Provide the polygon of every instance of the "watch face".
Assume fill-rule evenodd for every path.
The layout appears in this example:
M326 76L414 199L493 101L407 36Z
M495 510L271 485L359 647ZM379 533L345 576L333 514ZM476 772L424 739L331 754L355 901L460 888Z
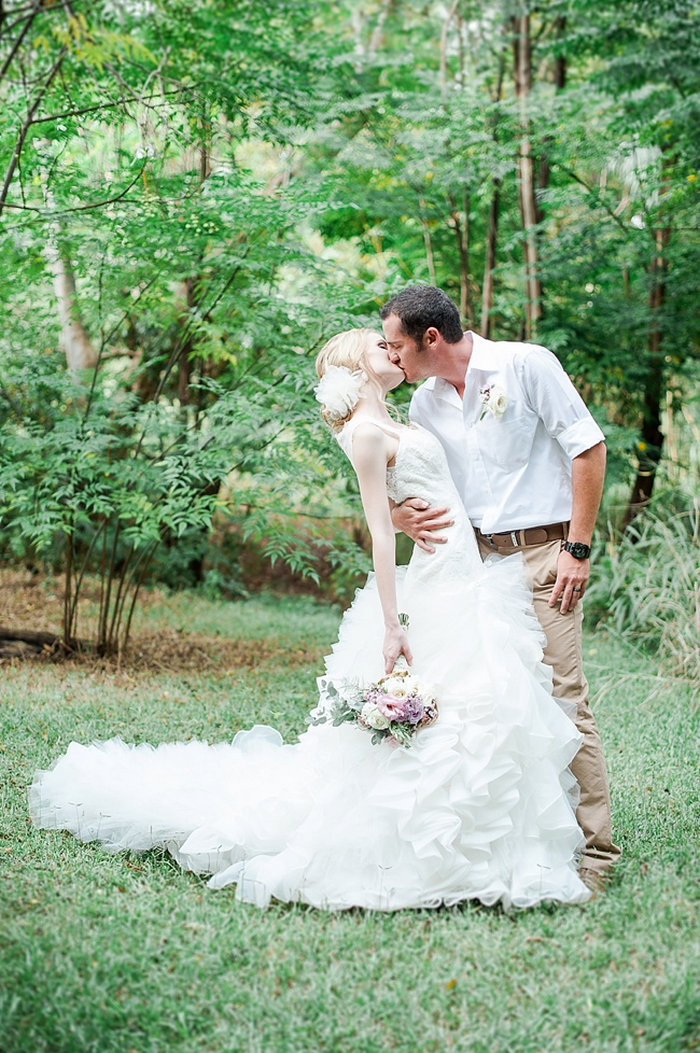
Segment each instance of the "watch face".
M565 548L574 558L582 560L587 558L590 554L590 547L581 542L572 542L574 543L567 542Z

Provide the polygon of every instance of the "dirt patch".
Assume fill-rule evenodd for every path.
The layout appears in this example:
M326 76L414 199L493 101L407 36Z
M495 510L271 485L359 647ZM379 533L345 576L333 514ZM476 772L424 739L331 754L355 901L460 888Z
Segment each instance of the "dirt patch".
M20 571L0 569L0 625L15 629L26 629L37 632L59 632L61 624L62 584L56 579L50 579L24 570Z
M278 641L266 638L255 640L225 639L197 634L190 634L176 630L164 630L154 634L143 634L133 641L121 662L122 667L157 669L164 671L180 670L219 671L223 673L232 669L253 668L263 665L273 665L298 666L320 662L322 655L318 647L301 647L292 649L280 645Z

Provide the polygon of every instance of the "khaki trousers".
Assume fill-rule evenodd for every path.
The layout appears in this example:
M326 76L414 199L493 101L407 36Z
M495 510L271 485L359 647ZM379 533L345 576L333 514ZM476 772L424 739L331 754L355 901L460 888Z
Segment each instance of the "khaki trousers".
M546 637L544 660L553 670L553 694L577 706L575 723L585 739L571 765L571 769L581 788L577 817L585 837L586 848L579 865L601 872L607 871L619 857L620 849L612 843L610 799L607 773L598 729L588 701L588 684L583 671L582 652L583 603L578 602L574 610L563 615L559 611L559 605L550 608L548 604L556 578L558 558L563 542L559 540L528 546L492 547L477 534L482 559L490 555L506 556L520 551L532 587L535 612Z

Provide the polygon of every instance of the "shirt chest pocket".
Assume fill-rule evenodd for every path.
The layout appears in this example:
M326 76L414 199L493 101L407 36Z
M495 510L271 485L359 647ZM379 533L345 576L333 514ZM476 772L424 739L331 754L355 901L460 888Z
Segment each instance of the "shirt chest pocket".
M490 413L475 425L480 452L486 463L492 462L507 471L522 467L529 459L535 432L535 421L527 414L511 418L507 413L501 417L494 417Z

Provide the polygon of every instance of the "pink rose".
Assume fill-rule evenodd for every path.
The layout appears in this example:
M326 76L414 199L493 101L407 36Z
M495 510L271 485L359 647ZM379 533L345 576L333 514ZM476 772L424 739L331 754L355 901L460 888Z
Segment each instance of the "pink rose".
M398 698L390 694L382 694L377 700L377 707L388 719L400 721L404 718L404 708L406 700Z

